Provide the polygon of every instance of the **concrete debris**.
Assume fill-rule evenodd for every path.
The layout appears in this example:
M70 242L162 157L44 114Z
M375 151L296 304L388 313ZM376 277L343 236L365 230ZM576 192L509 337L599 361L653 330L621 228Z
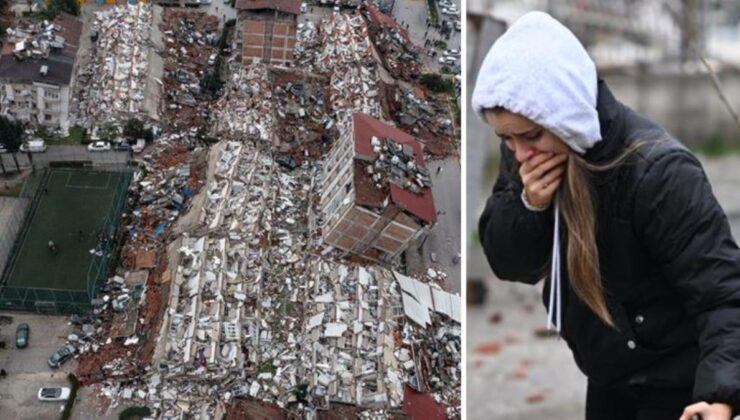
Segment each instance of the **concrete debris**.
M302 70L273 68L271 72L275 106L277 129L276 137L279 141L279 150L283 153L289 153L298 166L307 160L312 161L319 159L329 151L333 142L339 135L336 122L331 116L331 111L326 88L329 83L329 77L310 74Z
M215 102L213 113L211 135L217 138L239 139L243 141L262 142L269 143L273 142L274 130L274 109L272 99L272 94L268 68L260 63L243 69L234 75L224 95Z
M419 77L422 65L419 58L421 54L420 50L412 43L407 31L400 26L392 17L384 15L374 8L368 6L367 15L370 26L370 37L378 52L382 63L394 79L409 81L415 80Z
M164 36L165 50L163 54L164 62L164 85L166 109L164 113L169 126L174 130L183 130L187 128L200 128L206 124L212 99L206 92L201 92L201 80L213 69L209 64L209 57L218 54L218 44L220 33L218 29L219 21L217 17L198 11L166 8L163 12L160 28Z
M442 157L454 154L457 149L455 142L455 129L450 113L450 109L444 95L434 95L421 87L412 88L399 85L398 87L385 86L388 92L385 96L388 100L388 114L392 117L399 127L426 140L425 147L426 152L437 157Z
M52 22L45 20L43 22L25 21L20 21L16 27L7 29L7 35L5 41L9 44L14 44L12 54L19 60L47 58L53 49L58 50L64 48L65 38L56 33L61 32L61 27Z
M337 262L319 246L320 232L311 214L316 214L317 167L307 166L288 171L275 164L260 142L222 141L211 150L213 170L205 189L205 200L195 232L208 233L182 237L173 274L159 350L148 375L160 374L161 382L128 386L135 390L129 397L134 401L158 407L158 415L166 418L186 415L196 407L205 417L213 417L218 408L234 398L246 397L292 410L311 418L335 402L388 409L402 406L405 385L435 393L449 406L459 406L460 373L459 354L459 324L434 312L423 329L403 317L403 292L392 271L378 267ZM425 352L420 344L439 346L440 352ZM380 412L368 411L364 418L382 418ZM118 391L118 399L129 395ZM443 380L445 387L434 388Z
M90 30L98 32L98 38L94 45L89 63L77 72L76 93L72 100L75 123L88 129L95 135L104 124L121 123L134 116L138 116L145 120L144 103L150 51L149 44L152 15L152 5L140 3L134 5L106 8L95 12L95 19Z
M205 170L205 154L188 135L168 134L160 137L138 160L141 169L135 173L129 189L129 202L133 210L124 216L122 225L125 240L121 250L121 269L132 271L123 276L114 276L100 289L101 301L92 312L102 327L89 340L98 345L98 351L85 354L79 359L78 376L83 384L106 380L131 378L146 371L153 355L156 334L140 335L153 326L159 325L164 309L162 294L167 291L168 274L161 262L165 252L163 240L173 228L173 222L188 209L193 195L201 188ZM142 265L150 269L142 271Z
M379 91L379 78L377 74L376 63L369 37L367 23L360 14L335 13L331 17L322 20L318 31L309 23L304 23L297 33L296 58L300 66L314 72L330 75L329 98L333 117L337 123L341 133L344 127L348 127L352 113L361 112L379 119L382 109L378 99Z
M70 338L81 350L79 374L82 383L104 382L102 394L119 404L150 406L155 418L220 418L225 411L246 401L263 405L264 412L285 409L304 418L316 418L319 411L347 404L354 406L354 417L380 419L402 406L408 386L445 404L453 417L460 415L460 299L433 284L444 281L444 271L431 268L415 278L400 273L400 261L390 269L344 258L341 252L323 244L321 215L322 157L340 135L350 129L352 113L361 112L380 119L387 110L387 86L381 83L366 20L359 14L334 13L314 26L310 21L298 25L297 70L254 64L222 73L230 75L218 98L200 93L201 80L208 75L219 35L217 18L189 10L166 9L160 26L164 37L164 133L135 160L138 168L130 187L130 210L124 216L125 241L122 247L120 274L103 285L92 317L69 320L80 327ZM139 35L149 31L151 6L108 8L95 20L101 35L89 77L108 78L87 90L83 116L94 126L104 115L89 108L99 95L110 95L111 118L139 113L141 102L135 98L117 112L116 89L132 94L139 87L143 60L125 67L123 57L138 57ZM416 166L412 153L392 139L376 138L373 143L379 158L362 166L379 183L393 182L411 192L431 185L430 174ZM385 64L391 68L413 52L400 45L392 27L379 30L377 42L387 42ZM417 118L413 124L437 123L420 99L407 114ZM199 139L205 136L219 140L206 150Z

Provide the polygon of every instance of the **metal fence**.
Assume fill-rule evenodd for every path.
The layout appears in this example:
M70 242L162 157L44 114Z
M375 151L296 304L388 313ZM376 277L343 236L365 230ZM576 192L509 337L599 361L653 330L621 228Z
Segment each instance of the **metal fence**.
M127 191L134 172L127 155L125 160L106 158L99 154L93 162L86 154L76 153L58 154L60 160L45 160L33 162L37 171L43 171L39 176L30 178L26 183L14 207L10 218L11 222L0 228L0 256L4 262L0 279L0 308L33 311L47 313L64 313L83 312L89 309L99 287L106 280L112 253L116 251L118 224L126 203ZM87 168L112 172L118 172L123 174L116 188L113 202L106 217L102 232L111 238L110 254L94 255L88 270L85 291L42 288L13 287L7 286L14 260L21 249L19 239L30 226L41 195L40 190L49 175L48 167L66 167Z
M74 166L83 165L103 169L114 168L113 170L126 168L128 166L131 156L130 152L124 151L115 151L89 152L85 146L77 145L52 145L47 147L46 151L42 153L30 153L18 152L15 157L21 170L39 170L53 166L65 165L66 166ZM4 153L0 155L0 160L8 172L9 171L17 170L15 161L10 153Z
M6 264L10 256L17 238L23 225L30 206L37 193L39 182L26 182L20 194L12 205L12 209L8 213L8 217L6 221L0 228L0 274L5 273ZM0 279L4 278L0 275Z

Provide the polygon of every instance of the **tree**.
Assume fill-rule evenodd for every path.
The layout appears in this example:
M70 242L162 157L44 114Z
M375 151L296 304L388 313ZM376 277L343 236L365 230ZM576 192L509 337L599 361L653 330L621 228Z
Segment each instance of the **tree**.
M126 123L122 134L130 140L143 139L148 143L152 141L154 136L151 128L146 128L141 120L134 118L130 118Z
M58 14L64 12L78 17L80 13L79 5L77 0L48 0L45 7L36 11L34 15L39 19L53 21Z
M20 149L23 139L24 129L22 123L13 119L10 119L4 116L0 116L0 141L12 156L17 169L20 173L20 168L18 163L16 154Z
M216 96L218 92L223 88L224 82L220 78L216 71L207 74L201 81L200 86L203 92L208 94L212 96ZM220 60L220 58L217 59Z

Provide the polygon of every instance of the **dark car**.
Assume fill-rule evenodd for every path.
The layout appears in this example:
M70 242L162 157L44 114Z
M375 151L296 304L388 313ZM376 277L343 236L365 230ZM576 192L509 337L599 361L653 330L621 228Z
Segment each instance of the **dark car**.
M112 146L113 150L118 151L131 151L132 149L131 145L127 142L121 142L119 143L114 143Z
M17 348L25 348L28 343L29 334L30 330L28 323L22 323L18 325L16 332L16 344Z
M280 155L275 158L275 161L282 166L286 168L292 170L299 166L292 156L288 155Z
M48 360L49 366L53 368L57 368L74 356L77 350L74 346L68 344L63 347L55 352Z

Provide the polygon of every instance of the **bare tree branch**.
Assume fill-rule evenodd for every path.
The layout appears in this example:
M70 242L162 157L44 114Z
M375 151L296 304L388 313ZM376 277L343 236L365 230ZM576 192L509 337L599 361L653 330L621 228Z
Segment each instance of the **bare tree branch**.
M730 102L727 99L723 91L718 78L716 74L706 60L704 56L699 56L700 60L707 69L709 73L714 86L718 93L720 98L725 104L736 123L740 128L740 118Z

